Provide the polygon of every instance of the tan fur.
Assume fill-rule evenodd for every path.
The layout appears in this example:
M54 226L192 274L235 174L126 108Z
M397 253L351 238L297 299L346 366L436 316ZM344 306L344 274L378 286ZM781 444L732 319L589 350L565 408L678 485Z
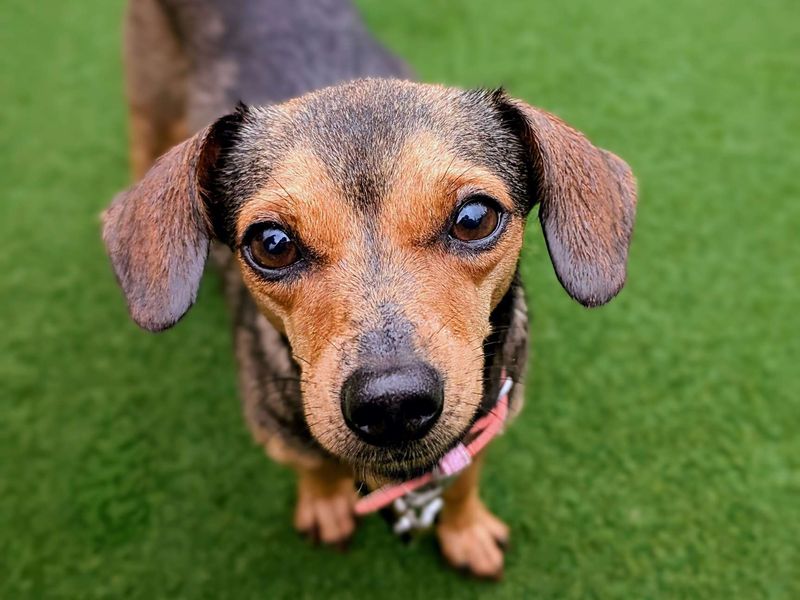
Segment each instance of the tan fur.
M294 150L275 170L267 186L245 205L239 216L237 229L239 238L254 222L275 221L286 224L321 257L322 266L305 274L299 282L269 282L262 279L240 259L243 278L264 314L289 336L296 357L303 366L303 401L310 430L328 451L346 461L354 446L362 444L343 423L338 392L346 375L341 368L359 331L353 327L369 328L376 326L375 306L379 300L395 303L415 327L417 348L423 357L447 376L443 416L430 435L440 452L468 427L482 394L482 341L488 334L489 315L506 291L513 276L522 241L523 223L519 217L511 218L505 234L495 249L468 260L443 251L435 238L464 194L486 192L510 210L514 207L503 182L485 168L458 159L434 134L420 134L409 140L398 159L397 177L391 183L376 220L381 247L375 249L363 234L365 216L356 212L310 151ZM365 291L363 281L374 252L380 253L384 275L378 289Z
M186 80L188 76L188 60L183 51L172 25L158 0L136 0L128 3L124 31L123 59L125 64L125 84L129 113L130 158L131 170L134 181L140 179L159 156L173 146L187 138L191 134L186 119L187 104L186 91Z
M159 156L188 137L189 132L184 120L179 118L173 121L157 123L144 114L132 108L129 117L129 150L131 175L134 182L141 179Z
M440 546L445 559L454 567L482 578L497 579L502 578L504 559L503 554L509 540L509 528L488 510L479 497L479 477L482 461L480 457L445 491L443 497L445 502L436 531Z
M353 510L357 497L353 477L349 470L337 463L330 462L311 469L298 467L298 498L295 511L294 524L298 531L326 544L344 545L352 535L355 529L356 522Z

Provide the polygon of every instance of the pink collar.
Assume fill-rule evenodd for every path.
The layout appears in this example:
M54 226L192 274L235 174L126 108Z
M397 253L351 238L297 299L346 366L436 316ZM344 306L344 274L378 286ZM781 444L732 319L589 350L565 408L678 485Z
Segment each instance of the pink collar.
M405 496L428 484L437 482L454 476L468 467L476 455L493 439L500 433L507 417L509 408L509 395L513 382L503 369L501 376L503 382L495 408L476 421L466 436L472 440L467 443L461 442L448 452L431 472L399 484L389 484L374 491L357 501L355 511L358 516L378 511Z

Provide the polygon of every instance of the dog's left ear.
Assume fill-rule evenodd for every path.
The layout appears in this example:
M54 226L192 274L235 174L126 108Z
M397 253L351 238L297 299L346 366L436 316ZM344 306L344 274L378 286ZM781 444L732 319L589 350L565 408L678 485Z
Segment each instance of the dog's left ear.
M494 97L504 119L515 131L525 147L533 177L532 203L541 202L539 214L550 256L559 280L568 293L581 304L591 307L604 304L614 297L625 284L628 252L634 222L637 197L636 182L628 165L616 155L594 146L580 133L552 114L507 97L499 91Z
M170 150L157 161L138 183L117 195L103 216L103 239L115 273L125 295L131 317L139 326L152 331L159 331L174 325L194 303L208 254L213 229L203 198L205 181L216 162L230 129L239 117L235 114L221 119Z

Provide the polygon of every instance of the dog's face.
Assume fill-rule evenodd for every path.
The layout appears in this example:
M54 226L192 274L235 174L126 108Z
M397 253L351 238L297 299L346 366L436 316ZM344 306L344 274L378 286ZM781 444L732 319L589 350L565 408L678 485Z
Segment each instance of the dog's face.
M243 278L261 312L288 338L302 373L304 410L310 430L325 449L365 472L391 478L429 467L464 434L476 416L483 392L484 340L490 332L490 315L508 290L516 271L527 214L537 201L542 201L541 217L557 273L570 294L589 306L609 300L622 286L636 194L627 166L549 115L495 93L473 92L403 82L372 80L327 89L278 106L239 110L169 153L139 185L114 203L107 216L105 238L135 319L146 328L159 329L174 323L192 303L210 237L225 241L236 254ZM166 200L174 210L154 221L152 213L163 209Z
M527 208L521 185L526 176L522 144L491 120L495 118L482 95L466 96L443 90L392 85L355 87L346 93L335 88L275 109L244 111L236 131L249 140L234 142L224 158L224 176L214 186L223 218L220 235L232 240L246 284L263 313L286 333L303 374L303 400L310 431L327 450L361 467L390 473L428 466L462 435L476 413L482 392L483 340L489 333L489 314L505 294L517 266ZM259 166L242 168L256 150L262 153Z

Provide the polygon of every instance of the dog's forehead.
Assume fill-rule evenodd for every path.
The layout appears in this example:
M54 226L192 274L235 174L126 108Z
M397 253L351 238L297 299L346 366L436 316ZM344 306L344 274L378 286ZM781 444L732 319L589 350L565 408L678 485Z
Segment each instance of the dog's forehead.
M436 152L455 158L460 162L478 165L496 174L505 182L513 198L524 201L526 184L524 152L518 139L504 124L492 101L492 93L483 90L469 91L454 88L395 80L362 80L320 90L277 106L252 109L247 114L223 176L227 195L225 220L229 220L264 187L274 183L274 174L283 170L284 163L299 152L313 154L324 175L340 191L337 195L360 211L372 212L386 196L391 185L417 165L409 164L407 148L421 138ZM430 177L442 175L430 169Z
M327 174L340 189L342 196L360 208L372 206L386 194L388 183L397 167L396 159L407 140L421 130L430 129L437 116L439 95L405 85L365 85L361 84L328 89L310 97L293 121L305 146L316 155L325 167Z
M454 88L389 80L364 80L346 85L326 89L309 97L296 112L292 121L299 138L317 155L333 180L341 187L344 196L361 208L371 207L385 195L387 185L398 175L397 170L409 166L397 161L403 149L418 137L436 140L442 152L493 170L511 181L518 179L518 165L512 164L517 155L518 143L503 125L486 91L467 92Z

